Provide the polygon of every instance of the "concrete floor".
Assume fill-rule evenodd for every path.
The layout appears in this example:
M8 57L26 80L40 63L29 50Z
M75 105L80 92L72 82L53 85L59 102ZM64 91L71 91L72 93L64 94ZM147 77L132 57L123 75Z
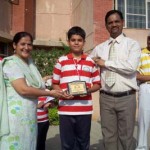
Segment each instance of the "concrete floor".
M100 122L98 121L92 121L91 135L90 150L104 150L102 142L102 136ZM46 146L46 150L61 150L60 143L59 130L59 126L50 126L47 137ZM135 142L136 144L137 132L137 125L135 126L134 135ZM148 142L150 146L150 131L148 134L149 135Z

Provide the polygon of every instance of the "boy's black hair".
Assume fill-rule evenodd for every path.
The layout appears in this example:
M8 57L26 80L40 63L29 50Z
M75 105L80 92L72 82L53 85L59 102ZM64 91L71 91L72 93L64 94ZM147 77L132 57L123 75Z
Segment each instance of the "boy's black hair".
M67 34L68 40L70 40L71 36L74 35L80 35L83 39L84 40L85 40L86 34L84 30L80 27L79 26L75 26L71 28L70 28Z
M107 24L107 19L108 21L109 16L111 16L111 15L116 13L117 14L120 16L121 20L124 20L122 12L118 10L111 10L109 11L108 11L105 17L105 24Z

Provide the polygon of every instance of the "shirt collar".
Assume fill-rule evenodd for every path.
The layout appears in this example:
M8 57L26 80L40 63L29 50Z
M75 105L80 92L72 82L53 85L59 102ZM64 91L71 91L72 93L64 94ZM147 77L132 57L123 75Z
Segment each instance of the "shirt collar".
M110 45L114 40L119 44L123 39L125 37L123 33L121 34L116 38L115 39L111 37L110 37L108 41L108 45Z
M143 48L145 49L142 49L142 53L150 54L150 52L147 48Z
M67 55L68 59L73 59L74 58L72 54L73 53L70 53ZM86 59L87 57L87 55L83 54L81 55L81 59Z

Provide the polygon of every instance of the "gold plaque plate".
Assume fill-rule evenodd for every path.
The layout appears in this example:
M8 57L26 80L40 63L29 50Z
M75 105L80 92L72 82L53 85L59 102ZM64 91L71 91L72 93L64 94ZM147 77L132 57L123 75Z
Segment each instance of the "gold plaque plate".
M69 94L74 96L77 95L86 95L87 94L87 90L85 81L75 81L68 83L68 92Z

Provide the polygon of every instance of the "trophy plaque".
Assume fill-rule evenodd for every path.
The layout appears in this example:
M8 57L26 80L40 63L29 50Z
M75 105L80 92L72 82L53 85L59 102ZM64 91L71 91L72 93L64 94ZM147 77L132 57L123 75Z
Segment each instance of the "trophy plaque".
M84 81L72 81L74 82L69 82L68 85L68 92L69 94L74 96L79 95L86 95L87 93L86 82Z

